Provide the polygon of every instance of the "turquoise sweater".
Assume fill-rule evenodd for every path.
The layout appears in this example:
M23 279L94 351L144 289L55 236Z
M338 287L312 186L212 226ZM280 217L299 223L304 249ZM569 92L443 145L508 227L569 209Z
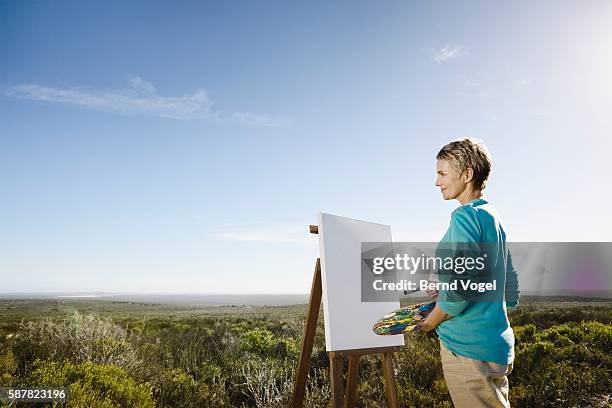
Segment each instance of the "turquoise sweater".
M508 320L506 307L512 308L518 305L519 296L517 274L506 246L506 236L498 214L493 206L484 199L476 199L459 207L452 213L450 226L437 248L455 243L486 243L488 259L487 269L491 269L497 281L498 300L474 300L453 291L440 291L438 301L439 309L454 317L438 325L437 330L440 339L447 348L456 354L478 360L506 364L512 363L514 356L514 335ZM441 276L440 281L445 281Z

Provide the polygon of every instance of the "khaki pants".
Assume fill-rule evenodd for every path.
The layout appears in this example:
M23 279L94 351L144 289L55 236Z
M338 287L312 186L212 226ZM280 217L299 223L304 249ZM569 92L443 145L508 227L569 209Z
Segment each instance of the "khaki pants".
M506 365L480 361L457 355L449 350L440 342L440 353L445 380L453 402L456 408L465 408L492 407L509 408L510 404L508 399L509 387L507 376L512 370L512 364Z

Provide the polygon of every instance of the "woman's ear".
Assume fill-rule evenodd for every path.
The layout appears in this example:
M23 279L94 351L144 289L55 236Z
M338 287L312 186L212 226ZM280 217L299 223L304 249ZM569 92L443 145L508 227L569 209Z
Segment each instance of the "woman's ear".
M464 175L464 179L466 183L469 183L473 178L474 172L472 168L470 167L469 167L465 170Z

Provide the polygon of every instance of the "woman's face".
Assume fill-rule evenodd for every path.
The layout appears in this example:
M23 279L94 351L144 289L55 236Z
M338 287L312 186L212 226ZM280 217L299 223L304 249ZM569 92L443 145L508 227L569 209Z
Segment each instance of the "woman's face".
M444 200L449 200L457 198L462 193L465 191L467 184L465 177L463 176L452 166L451 161L443 159L438 159L436 167L437 173L436 186L440 188L443 196Z

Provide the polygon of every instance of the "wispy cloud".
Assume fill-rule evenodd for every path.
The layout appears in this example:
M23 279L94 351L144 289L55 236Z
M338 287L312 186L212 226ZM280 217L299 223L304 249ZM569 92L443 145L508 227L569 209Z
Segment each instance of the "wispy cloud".
M529 77L525 78L523 78L517 81L516 82L516 87L520 88L525 87L532 84L534 82L533 78Z
M184 120L192 120L196 119L235 122L264 126L282 126L287 124L289 120L254 113L238 112L225 114L213 108L214 103L205 89L200 88L189 94L174 96L167 96L161 95L155 86L139 77L130 78L130 84L128 88L108 90L85 87L52 87L29 83L11 86L4 88L4 95L20 99L72 105L114 113L130 115L145 115Z
M301 226L285 224L274 224L272 225L251 225L239 226L233 225L221 227L217 231L206 233L205 236L216 239L227 241L249 242L256 243L278 243L315 245L319 241L308 232L306 226Z
M487 88L477 93L477 96L482 97L488 97L486 98L494 97L495 95L495 90L492 88Z
M442 49L435 51L433 57L436 62L440 63L444 63L450 60L458 58L462 56L467 55L468 51L467 47L458 44L452 43L447 43Z

